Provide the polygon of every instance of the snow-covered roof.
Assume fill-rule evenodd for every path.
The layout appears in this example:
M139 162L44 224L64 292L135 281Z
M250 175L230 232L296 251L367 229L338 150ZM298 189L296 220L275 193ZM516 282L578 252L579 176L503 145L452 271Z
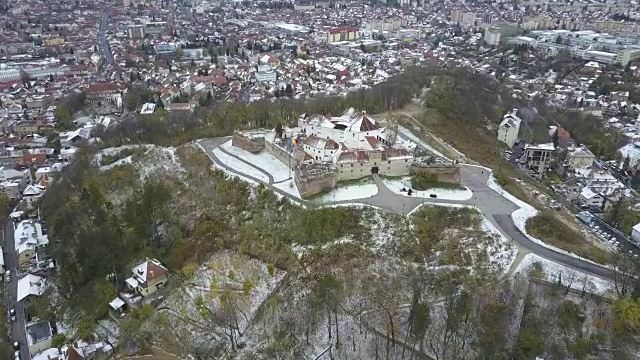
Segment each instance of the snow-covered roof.
M22 278L18 280L17 293L17 301L20 301L24 299L29 295L40 296L43 294L47 286L47 282L45 278L37 275L32 274L28 274Z
M137 288L139 283L138 282L135 278L131 277L129 278L128 278L124 281L132 288Z
M555 147L553 143L544 143L546 144L541 144L535 145L527 144L525 148L526 149L536 150L553 151L555 150Z
M114 310L118 310L124 306L125 304L125 303L121 298L117 297L109 303L110 307Z
M42 228L42 224L34 220L23 220L17 224L14 232L15 246L15 251L19 254L29 249L34 249L37 247L49 244L48 235L43 234Z
M584 187L581 191L580 193L580 197L585 199L588 200L593 198L599 195L594 192L588 187Z
M132 269L133 274L135 279L139 282L143 282L143 283L161 276L165 275L167 270L157 259L152 259L148 260Z

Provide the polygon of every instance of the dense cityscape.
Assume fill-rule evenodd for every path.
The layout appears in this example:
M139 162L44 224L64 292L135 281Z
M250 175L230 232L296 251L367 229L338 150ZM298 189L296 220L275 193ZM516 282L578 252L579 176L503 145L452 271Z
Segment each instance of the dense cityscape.
M400 0L375 1L71 0L21 2L0 0L0 217L5 218L0 261L4 273L0 317L0 359L343 359L616 359L638 359L640 352L640 34L640 4L627 0L553 1L524 0L466 1Z

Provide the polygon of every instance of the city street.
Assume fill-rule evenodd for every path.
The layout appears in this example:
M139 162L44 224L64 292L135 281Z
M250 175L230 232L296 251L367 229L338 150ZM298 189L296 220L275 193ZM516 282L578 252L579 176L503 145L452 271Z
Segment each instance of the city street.
M11 270L11 282L5 285L5 302L7 306L7 311L12 308L16 310L16 321L11 324L11 336L10 343L17 341L20 346L20 359L31 359L27 343L25 324L26 323L22 304L17 302L18 268L18 260L15 250L14 227L14 223L10 217L5 223L4 230L4 259L6 269Z

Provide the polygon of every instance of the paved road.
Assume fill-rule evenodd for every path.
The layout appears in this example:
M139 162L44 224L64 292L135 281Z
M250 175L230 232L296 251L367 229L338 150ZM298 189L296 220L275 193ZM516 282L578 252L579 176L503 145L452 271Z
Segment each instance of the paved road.
M17 341L20 345L20 359L31 359L28 349L26 334L24 310L21 303L17 302L18 266L18 262L17 255L15 251L14 236L14 222L9 218L4 225L4 259L6 269L11 270L11 282L5 285L5 299L7 306L7 310L14 308L16 312L16 322L11 324L11 343Z
M374 206L401 214L407 214L422 204L431 203L436 204L441 203L468 205L479 208L487 218L491 222L506 236L527 250L544 258L582 271L602 278L613 279L615 274L609 269L587 261L581 260L567 254L550 249L532 241L518 230L511 217L511 213L519 208L519 207L488 186L487 182L490 176L490 171L478 166L461 164L461 184L469 188L473 193L473 197L466 201L423 198L418 198L394 193L385 186L379 177L374 176L378 189L378 193L368 198L332 202L332 204L340 204L359 203ZM262 181L254 177L240 172L225 165L213 152L215 148L227 141L229 137L224 138L204 139L199 142L205 151L216 164L234 173L259 183L263 183L266 187L292 200L308 205L323 205L319 202L301 200L284 191ZM245 163L247 162L227 152Z
M111 51L110 46L106 38L106 32L108 28L109 16L110 9L108 8L102 12L101 16L100 23L97 40L98 41L98 45L105 59L105 70L113 64L113 56Z

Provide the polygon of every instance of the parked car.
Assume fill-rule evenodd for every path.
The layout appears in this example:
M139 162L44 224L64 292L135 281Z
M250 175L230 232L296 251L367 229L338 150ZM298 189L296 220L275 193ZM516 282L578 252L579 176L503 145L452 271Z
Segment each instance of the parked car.
M14 350L18 350L20 349L20 345L19 342L16 341L14 342L13 343Z
M14 360L20 360L21 356L20 358L20 353L19 351L15 351L14 354Z

